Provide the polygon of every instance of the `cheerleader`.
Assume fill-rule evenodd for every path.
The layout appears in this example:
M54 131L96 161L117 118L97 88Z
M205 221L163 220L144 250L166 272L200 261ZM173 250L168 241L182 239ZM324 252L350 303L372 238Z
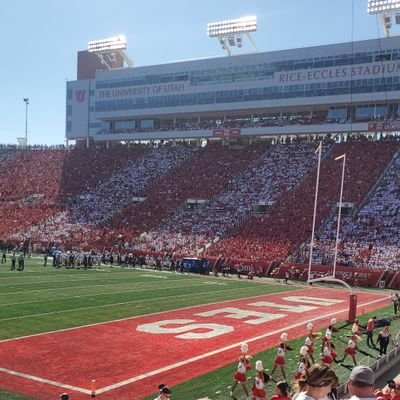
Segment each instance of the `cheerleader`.
M313 324L308 322L307 327L308 334L305 341L305 345L307 346L308 350L308 356L313 364L314 363L314 359L313 355L314 351L314 339L320 337L320 334L318 333L314 333L313 330Z
M291 347L286 344L288 338L288 334L286 333L282 333L281 338L280 336L281 343L280 343L277 351L277 355L274 360L274 364L273 368L271 372L271 377L279 365L282 375L285 381L286 381L285 365L285 354L287 350L293 350Z
M264 388L264 384L265 384L269 381L269 377L264 371L263 363L260 360L256 362L256 369L257 373L254 379L254 381L252 389L252 399L255 400L266 400L266 392Z
M246 358L243 354L241 357L240 355L238 366L236 371L233 376L234 382L231 388L230 395L232 397L233 397L233 393L235 389L239 382L241 384L245 393L248 398L250 396L249 395L247 387L247 378L246 374L247 366Z
M248 371L252 369L252 365L251 365L250 361L252 358L252 356L247 354L249 349L249 348L247 343L242 343L241 346L241 350L242 354L245 358L246 366L246 371Z
M340 363L344 363L343 362L348 355L350 355L352 358L355 366L357 366L357 363L355 355L356 355L357 337L358 336L352 333L349 338L349 340L346 348L345 349L345 353L343 357L340 361Z
M325 344L329 339L327 338L330 334L331 338L333 333L338 331L338 329L333 325L335 325L337 321L336 318L332 318L331 321L331 323L326 330L325 336L322 339L322 343L321 352L323 352L325 345Z
M323 363L329 366L336 360L337 355L335 351L332 349L334 349L334 345L331 341L331 336L328 332L327 336L327 340L324 347L323 354L321 361Z
M310 367L310 364L307 356L308 354L308 350L307 346L302 346L300 350L300 360L298 366L297 372L295 373L294 378L296 380L300 379L304 373L305 373L306 369Z
M360 335L360 328L361 330L358 319L355 319L353 324L352 327L352 333L358 336Z
M313 343L309 337L306 337L305 341L305 345L307 348L307 357L311 360L311 364L315 363L314 362L313 352L314 353Z

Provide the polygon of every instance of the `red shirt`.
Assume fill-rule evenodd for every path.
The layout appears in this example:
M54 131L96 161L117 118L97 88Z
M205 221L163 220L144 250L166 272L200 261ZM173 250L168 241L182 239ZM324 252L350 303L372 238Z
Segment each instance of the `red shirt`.
M367 326L366 330L369 332L372 332L374 329L374 319L372 318L368 320Z

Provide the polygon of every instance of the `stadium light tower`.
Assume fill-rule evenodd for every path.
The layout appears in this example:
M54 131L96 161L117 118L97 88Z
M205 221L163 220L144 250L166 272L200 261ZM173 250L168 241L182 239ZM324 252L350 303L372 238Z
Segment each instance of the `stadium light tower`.
M386 37L390 37L390 30L392 26L392 17L395 16L395 20L396 24L400 24L400 0L368 0L368 6L367 10L370 15L376 14L380 15L383 28Z
M115 56L116 54L120 55L129 67L133 67L133 63L125 53L124 51L127 47L127 43L125 35L120 35L118 36L100 40L92 41L88 42L88 52L96 54L100 59L102 64L104 64L108 69L112 69L111 63L115 60Z
M28 140L27 142L28 125L28 114L29 98L23 98L23 102L24 101L26 106L25 115L25 146L27 146Z
M243 34L247 34L246 35L256 51L257 50L255 43L250 34L251 32L255 32L257 29L257 16L248 16L236 19L214 22L208 24L207 35L212 38L216 38L220 41L221 46L227 53L230 56L232 52L231 49L236 46L240 49L243 45Z

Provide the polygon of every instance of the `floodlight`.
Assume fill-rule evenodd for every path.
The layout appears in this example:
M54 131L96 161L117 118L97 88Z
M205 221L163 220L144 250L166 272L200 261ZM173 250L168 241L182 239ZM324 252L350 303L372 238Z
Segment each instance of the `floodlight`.
M382 27L386 37L390 36L390 30L392 26L392 18L394 14L400 10L400 0L368 0L368 6L367 10L369 14L380 14ZM397 18L396 21L397 24Z
M374 14L389 13L393 12L400 11L400 0L368 0L368 5L367 10L369 14Z
M251 32L255 32L257 29L257 20L256 16L249 16L236 19L214 22L208 24L207 33L209 37L218 39L222 48L226 51L228 55L231 55L231 48L236 46L239 48L243 47L242 34L246 34L256 51L257 50L254 42L250 35Z
M93 41L88 42L88 52L100 54L98 53L107 53L112 52L116 50L125 50L127 47L127 43L126 38L123 34L118 36L106 39Z
M125 35L121 35L105 39L93 41L88 42L88 52L96 54L99 58L102 64L104 64L108 69L112 69L112 65L115 60L115 53L119 54L124 60L129 67L133 67L133 62L129 58L124 52L127 48L127 43Z
M225 36L231 34L242 33L253 32L257 30L257 20L256 16L249 16L236 19L222 21L209 23L208 26L207 33L209 37L218 37Z

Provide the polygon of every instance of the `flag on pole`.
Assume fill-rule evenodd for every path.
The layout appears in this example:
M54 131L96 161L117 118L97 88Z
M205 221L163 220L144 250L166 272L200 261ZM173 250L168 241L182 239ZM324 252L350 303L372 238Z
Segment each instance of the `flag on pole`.
M346 153L343 154L335 158L335 160L337 160L341 159L345 157Z

